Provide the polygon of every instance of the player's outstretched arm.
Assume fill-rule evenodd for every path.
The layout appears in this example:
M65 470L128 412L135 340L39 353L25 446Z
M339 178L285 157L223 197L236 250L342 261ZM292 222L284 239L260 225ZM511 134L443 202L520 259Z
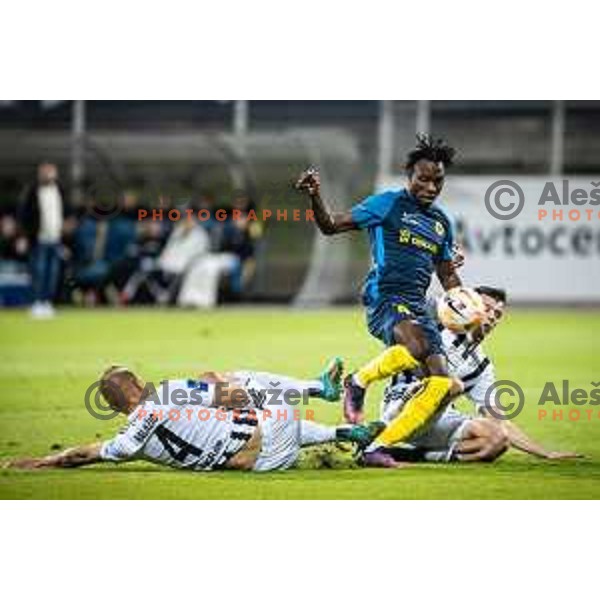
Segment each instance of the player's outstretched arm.
M520 451L543 459L552 460L556 460L582 458L583 455L573 452L566 452L552 451L548 450L528 436L523 430L514 423L509 421L502 421L501 423L509 442L512 447Z
M295 186L297 190L309 195L311 202L311 207L314 213L315 221L320 231L325 235L329 235L358 229L357 225L355 224L350 211L342 213L334 213L330 212L321 196L320 185L320 176L318 170L311 167L303 172L300 176Z
M100 450L103 443L94 443L94 444L72 448L61 453L40 458L29 458L17 459L8 463L8 467L23 469L54 468L69 468L82 466L95 463L101 461Z
M506 436L511 447L519 451L544 459L548 459L552 460L582 458L582 455L574 452L556 452L548 450L530 437L513 421L497 419L489 409L488 401L494 406L496 402L494 394L488 398L488 390L496 383L496 378L493 366L485 370L476 384L466 395L474 404L477 408L477 412L482 416L493 421L502 427L503 431Z

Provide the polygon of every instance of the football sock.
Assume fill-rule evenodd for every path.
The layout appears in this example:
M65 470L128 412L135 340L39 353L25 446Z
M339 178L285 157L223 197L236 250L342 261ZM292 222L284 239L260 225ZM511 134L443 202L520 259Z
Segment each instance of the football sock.
M322 424L307 420L301 420L299 429L300 435L300 446L302 447L330 442L336 440L336 427L322 425Z
M442 450L438 451L428 451L424 453L424 460L427 462L450 462L451 456L448 450Z
M285 392L289 390L303 394L308 394L309 396L318 397L323 391L323 385L321 381L317 380L298 380L290 378L285 378L278 387L283 389L282 397Z
M388 348L375 358L361 368L354 374L353 381L362 388L366 388L371 384L377 381L388 378L398 372L416 368L419 364L404 345L395 345Z
M287 391L298 392L302 394L306 393L310 396L316 396L324 391L322 382L317 379L304 380L280 374L265 372L255 372L255 379L261 383L265 389L276 389L281 390L279 398L282 399Z
M452 378L440 376L430 376L424 380L424 386L417 394L407 401L401 413L391 421L383 432L376 438L371 447L367 449L369 451L382 446L390 446L407 440L428 423L442 407L452 386Z

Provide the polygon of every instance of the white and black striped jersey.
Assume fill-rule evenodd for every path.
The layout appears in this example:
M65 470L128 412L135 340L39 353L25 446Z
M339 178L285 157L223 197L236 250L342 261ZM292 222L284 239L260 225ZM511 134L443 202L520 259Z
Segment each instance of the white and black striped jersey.
M490 359L479 345L472 342L471 338L466 334L455 333L439 325L443 348L448 360L448 370L450 375L461 380L465 387L465 395L474 403L479 413L486 405L486 395L496 380L494 365ZM417 379L413 375L395 377L393 384L396 396L402 392L402 383L406 384L408 393L411 390L407 387ZM495 392L492 388L489 394L488 405L495 405Z
M196 401L191 393L184 399L181 381L170 381L158 387L157 393L138 406L129 416L127 425L116 437L102 445L100 454L103 461L123 461L143 459L177 468L197 470L211 470L220 468L246 444L257 428L260 411L250 410L237 410L225 411L203 405L209 401L205 393L199 394ZM190 379L190 387L195 384Z
M478 410L484 408L486 401L486 394L496 379L494 365L479 344L474 343L468 335L463 333L455 333L440 326L443 347L447 357L449 374L462 380L465 387L465 394L476 406ZM488 403L495 404L495 395L492 390Z

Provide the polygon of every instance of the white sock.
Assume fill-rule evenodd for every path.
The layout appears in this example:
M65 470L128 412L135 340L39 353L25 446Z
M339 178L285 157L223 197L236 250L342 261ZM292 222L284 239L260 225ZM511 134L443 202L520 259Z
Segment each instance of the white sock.
M252 374L257 382L266 389L281 389L281 398L289 390L296 391L301 394L305 393L323 392L323 384L318 380L308 380L298 379L288 376L266 372L253 372Z
M323 392L323 384L318 380L303 380L286 377L282 379L281 384L278 386L284 390L283 394L287 390L295 390L301 393L305 392L309 394L319 393Z
M377 443L374 441L365 448L364 452L367 453L373 452L383 447L380 443Z
M313 422L314 421L301 420L299 429L300 433L300 446L302 447L335 441L336 437L336 427L328 426Z
M449 462L449 453L448 449L443 451L427 451L424 455L424 460L428 462Z

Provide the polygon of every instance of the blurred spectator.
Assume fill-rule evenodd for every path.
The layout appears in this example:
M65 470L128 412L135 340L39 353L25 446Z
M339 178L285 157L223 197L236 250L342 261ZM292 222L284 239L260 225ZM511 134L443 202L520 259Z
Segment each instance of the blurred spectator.
M159 258L165 244L169 222L148 220L140 221L138 228L138 238L132 253L119 261L113 266L112 281L117 289L120 304L146 304L151 303L168 304L172 299L173 289L172 284L174 280L161 270L159 263Z
M208 194L203 197L200 207L211 211L212 219L200 221L199 225L187 226L177 230L178 237L186 230L188 236L198 236L196 229L203 230L208 234L204 250L200 251L200 244L196 243L185 268L180 271L181 283L176 302L181 305L207 308L215 306L219 299L219 294L224 288L230 299L238 299L254 274L256 242L262 234L261 224L256 221L247 219L249 211L255 208L255 204L247 194L239 193L235 197L231 207L227 209L228 217L224 220L216 219L214 215L214 198ZM183 238L179 237L180 245ZM171 241L166 250L170 249Z
M208 229L201 223L187 219L178 222L173 229L163 250L157 260L141 262L142 269L132 277L124 289L128 297L132 297L134 293L148 292L155 301L161 304L175 302L179 305L187 307L210 308L217 304L220 284L224 275L228 275L236 268L237 260L234 254L213 251L211 236Z
M41 284L36 284L37 301L31 309L35 317L51 314L47 307L48 293L52 299L60 271L61 231L66 245L61 251L67 259L65 267L65 279L69 285L62 288L64 299L90 306L107 302L115 304L174 303L185 306L208 307L216 305L221 297L228 299L239 299L254 275L257 243L262 234L262 224L248 218L248 213L257 207L247 194L238 192L229 207L222 207L225 218L218 216L215 196L205 192L192 206L195 212L206 209L210 216L199 221L182 221L175 224L168 220L138 220L138 196L130 191L122 195L119 214L102 218L102 210L94 210L93 199L88 210L83 209L78 221L68 217L55 165L40 165L38 184L34 187L35 197L30 189L20 211L21 227L31 241L33 274ZM15 259L26 255L27 241L16 236L14 219L2 220L2 236L0 240L0 257ZM171 204L170 198L162 197L161 207Z
M214 196L211 192L203 192L193 204L192 208L198 213L201 211L207 211L210 216L200 221L200 224L212 237L218 229L219 223L215 217L215 213L218 208L216 204L216 200Z
M120 202L121 209L120 216L127 217L136 221L138 216L139 199L138 194L131 190L127 190L122 194L121 203Z
M3 262L20 262L25 260L25 256L27 244L24 238L19 238L17 221L13 215L8 214L0 217L0 260Z
M56 294L60 271L61 241L64 221L70 212L63 189L59 182L57 166L51 163L43 163L38 166L37 181L27 189L19 209L19 225L26 237L31 253L31 263L34 298L31 313L34 318L51 318L54 314L52 302Z
M17 222L14 216L9 214L0 217L0 306L29 304L31 300L31 279L28 272L26 250L27 244L25 238L19 238Z
M158 263L161 271L173 281L177 281L178 291L176 295L176 300L179 305L192 307L208 307L216 305L217 295L217 288L220 274L220 270L210 261L214 256L211 252L211 240L206 228L193 221L186 220L178 223L173 230L161 255Z
M116 303L118 291L114 286L114 270L119 261L136 254L137 225L135 208L137 203L137 197L127 193L123 198L122 213L105 221L88 214L83 217L75 231L73 243L72 282L76 299L87 305L93 305L109 300ZM97 214L94 210L90 213Z
M229 291L234 298L238 298L246 288L252 279L256 270L256 252L257 244L263 233L262 224L256 220L249 220L248 215L251 210L256 211L256 204L245 192L238 192L235 196L232 203L232 211L229 218L225 221L220 242L220 251L233 254L236 258L236 265L229 276Z

